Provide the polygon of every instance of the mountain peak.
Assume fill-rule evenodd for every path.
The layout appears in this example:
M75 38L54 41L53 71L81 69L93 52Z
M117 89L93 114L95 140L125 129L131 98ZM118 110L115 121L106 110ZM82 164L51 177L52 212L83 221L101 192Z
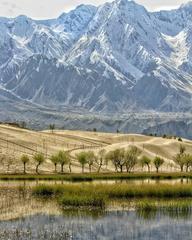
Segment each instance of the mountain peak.
M185 9L155 13L148 12L143 6L132 0L115 0L106 3L98 8L90 5L80 5L75 9L67 13L62 14L58 19L43 21L34 21L24 16L20 16L16 19L8 19L6 24L0 24L0 43L1 47L0 62L0 80L5 88L22 99L29 99L33 102L44 105L52 104L53 105L80 106L92 111L128 111L134 109L162 111L191 111L192 81L192 39L191 31L192 19L191 2L181 6Z
M129 2L135 2L132 0L118 0L116 1L120 4L127 4Z
M15 18L13 19L19 22L27 21L28 20L32 20L30 18L25 15L20 15Z
M61 24L66 22L71 24L72 22L77 21L83 21L83 19L90 18L90 16L94 15L96 11L97 8L95 6L91 5L87 5L81 4L74 9L67 13L64 13L60 15L58 19Z
M131 6L129 5L135 6L139 5L133 0L117 0L115 1L117 5L121 5L124 6L128 5Z
M92 5L86 4L88 5L84 4L81 4L79 5L74 9L70 11L67 13L62 13L59 17L59 19L65 18L67 14L68 15L78 12L85 11L95 11L96 9L96 7Z
M180 8L183 9L190 9L192 12L192 1L190 1L184 4L182 4Z
M119 7L117 8L119 8L126 11L128 10L129 12L134 11L131 13L134 13L136 11L140 11L144 12L142 11L146 12L146 10L144 6L139 4L133 0L117 0L113 2Z
M95 9L97 8L93 5L89 4L80 4L79 7L78 5L76 9Z

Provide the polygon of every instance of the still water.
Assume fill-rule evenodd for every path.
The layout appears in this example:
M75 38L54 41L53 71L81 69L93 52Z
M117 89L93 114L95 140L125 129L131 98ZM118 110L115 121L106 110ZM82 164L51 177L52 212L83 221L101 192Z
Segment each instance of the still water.
M156 212L152 213L148 212L138 212L131 210L116 209L114 208L103 211L92 211L88 209L86 211L80 210L63 210L52 200L44 200L42 201L31 196L30 189L31 184L40 184L37 182L26 182L0 182L0 240L52 240L66 240L70 239L85 240L114 240L118 239L139 240L192 240L192 214L190 213L168 212L170 213ZM25 188L19 188L18 184L27 187ZM55 182L48 182L51 184L55 184Z
M28 216L20 219L5 221L0 221L0 239L17 239L21 240L26 239L38 239L36 240L45 239L49 240L72 239L80 239L84 240L97 239L115 239L146 240L192 240L192 216L187 218L175 218L164 216L160 214L151 219L144 219L136 214L135 212L119 211L120 212L115 211L107 213L99 217L89 216L67 216L40 214L32 216Z

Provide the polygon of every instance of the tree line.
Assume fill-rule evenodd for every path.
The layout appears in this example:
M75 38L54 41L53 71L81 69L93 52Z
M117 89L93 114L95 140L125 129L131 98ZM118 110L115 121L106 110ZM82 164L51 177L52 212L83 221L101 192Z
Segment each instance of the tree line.
M79 163L81 167L83 174L86 166L88 167L90 174L93 169L99 173L103 168L107 169L110 162L114 167L115 172L122 172L126 171L128 173L132 172L136 166L136 165L140 165L142 168L147 167L149 173L153 166L158 174L160 167L162 167L165 161L162 157L156 156L152 159L147 156L143 155L141 150L135 146L132 146L127 149L122 148L113 150L108 152L104 149L101 149L97 154L93 151L82 151L76 154L76 159ZM72 161L71 157L69 153L65 151L59 151L58 153L54 154L50 157L50 160L54 166L54 172L57 173L57 168L59 164L60 167L60 173L64 173L64 167L68 165L69 172L72 173ZM181 172L185 171L188 172L192 169L192 155L187 153L184 145L180 145L179 152L174 156L173 160L178 167L179 167ZM39 167L46 161L45 156L41 153L37 153L32 157L36 164L36 173L39 174ZM26 173L26 165L29 163L30 159L28 155L22 155L21 160L23 164L23 172Z

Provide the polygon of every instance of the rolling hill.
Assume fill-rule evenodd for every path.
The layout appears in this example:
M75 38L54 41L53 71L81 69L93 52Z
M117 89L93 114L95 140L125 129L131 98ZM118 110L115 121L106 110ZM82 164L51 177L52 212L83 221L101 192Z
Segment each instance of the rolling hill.
M22 172L23 166L20 160L21 154L28 154L32 160L26 170L31 173L35 171L35 164L32 159L32 157L36 152L43 153L46 158L46 162L41 166L41 171L47 173L54 171L54 167L50 160L50 156L60 150L64 150L69 152L72 158L72 168L73 172L81 172L81 167L75 157L76 153L83 151L93 150L96 154L100 149L105 149L108 151L120 148L124 148L126 149L130 146L137 146L142 151L142 155L146 155L153 159L157 155L164 158L165 160L164 170L179 170L173 163L173 158L179 150L180 142L176 139L165 139L161 137L154 137L136 134L118 134L94 132L82 131L71 131L67 130L63 131L56 130L52 133L49 131L36 131L26 130L6 125L0 125L0 159L1 163L0 168L0 172L18 173ZM184 139L182 143L190 154L192 151L192 141ZM114 171L114 167L109 163L108 169L104 165L102 171ZM97 166L94 164L94 170L97 171ZM67 165L64 171L69 172ZM141 167L137 166L137 170L141 171ZM88 171L88 165L85 170ZM59 172L59 165L58 170Z

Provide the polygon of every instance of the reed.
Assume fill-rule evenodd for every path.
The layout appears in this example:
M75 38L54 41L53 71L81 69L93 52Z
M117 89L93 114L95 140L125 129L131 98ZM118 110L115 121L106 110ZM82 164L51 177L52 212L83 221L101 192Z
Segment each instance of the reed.
M192 210L192 200L188 199L186 199L166 200L156 201L158 200L144 199L146 200L141 200L134 203L137 214L141 217L145 219L149 219L154 218L159 214L168 215L169 217L176 218L187 218L191 216Z
M177 184L173 185L169 184L165 184L149 185L145 184L139 185L132 185L120 184L118 185L114 185L114 187L109 187L109 188L105 190L107 191L110 198L147 198L145 197L154 198L181 198L192 197L192 185L190 184L183 185L181 184Z
M35 187L34 187L32 191L34 195L39 196L47 197L52 196L56 196L62 194L64 191L64 189L62 185L57 185L53 186L49 185L39 185Z
M65 194L61 197L60 197L58 201L61 206L63 207L67 206L78 207L83 207L100 208L104 208L106 203L105 196L98 196L94 194L92 195L85 195L69 194Z
M58 200L60 204L64 206L69 206L80 207L78 206L104 207L108 201L118 199L146 199L183 199L192 198L192 184L177 184L173 185L167 184L152 185L142 184L143 185L116 184L108 185L110 184L100 184L96 185L79 183L80 184L72 184L56 185L52 186L48 185L43 185L37 186L33 188L33 194L40 196L46 197L55 196ZM149 209L149 210L156 207L156 205L149 202L143 202L142 200L142 205L136 205L137 208ZM171 208L171 205L168 206Z
M128 184L111 184L113 185L105 184L99 184L95 185L91 184L87 185L88 184L82 184L77 184L51 185L40 185L33 188L33 193L40 195L50 195L62 193L70 193L83 194L88 195L94 193L108 196L108 197L113 199L116 198L147 198L145 197L154 198L181 198L192 197L192 184L174 184L176 185L166 184L151 185L145 184L140 185Z
M149 201L149 199L143 199L145 200L140 200L136 202L135 201L135 206L136 210L141 211L139 210L146 211L155 211L159 210L169 212L175 211L180 212L192 212L192 200L188 199L172 200L164 200L158 201L153 199Z

